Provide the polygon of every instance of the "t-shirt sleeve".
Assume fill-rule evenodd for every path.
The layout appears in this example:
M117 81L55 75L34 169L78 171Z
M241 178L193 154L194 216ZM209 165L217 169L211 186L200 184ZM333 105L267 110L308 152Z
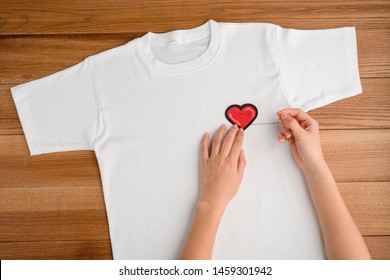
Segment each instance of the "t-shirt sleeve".
M276 25L274 36L275 58L278 69L282 90L286 101L289 107L295 107L307 111L323 106L338 100L356 95L362 92L359 74L356 38L355 27L347 27L317 30L300 30L285 28Z
M61 151L82 150L94 150L94 142L96 138L98 123L98 112L93 75L90 68L88 58L73 66L45 77L26 83L12 87L11 91L27 142L30 153L30 155L35 155Z

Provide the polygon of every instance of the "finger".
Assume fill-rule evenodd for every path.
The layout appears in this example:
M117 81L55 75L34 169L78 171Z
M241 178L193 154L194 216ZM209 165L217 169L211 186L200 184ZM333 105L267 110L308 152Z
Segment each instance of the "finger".
M238 173L241 177L243 175L246 164L246 161L244 151L245 150L241 149L239 156L237 168Z
M238 127L235 123L229 130L224 139L221 146L221 155L225 156L226 157L228 156L232 147L234 140L235 142L236 135L238 131Z
M301 126L306 130L309 131L318 130L319 128L319 124L315 119L311 118L312 119L309 119L305 121L301 122Z
M281 119L284 125L285 126L289 129L291 130L295 137L300 137L305 131L300 125L295 118L291 117L290 115L286 114L282 113L284 114L281 114Z
M205 133L202 138L201 145L201 153L202 161L206 162L209 158L208 141L209 143L209 134L207 133Z
M280 133L278 137L278 141L281 143L283 143L288 139L283 135L285 134Z
M279 119L278 123L282 124L281 125L281 128L280 132L278 136L278 140L280 143L284 143L287 140L292 137L292 131L283 124L280 118Z
M278 112L277 113L278 116L281 116L283 114L287 114L295 118L301 122L310 119L312 119L308 114L300 109L294 108L288 108L283 110L282 110Z
M285 109L278 112L276 113L279 117L278 123L282 123L281 116L283 114L288 114L299 121L300 126L304 129L309 131L319 129L319 125L317 121L309 115L303 111L299 109Z
M281 130L281 134L283 134L286 139L288 139L292 136L292 132L291 130L284 126L283 126Z
M232 158L234 162L238 162L236 161L239 160L240 152L241 154L241 149L243 144L244 136L244 130L241 128L240 128L237 133L234 141L230 151L229 156L230 157Z
M226 130L226 125L224 124L222 124L217 131L215 135L212 143L211 156L215 156L219 154L220 153L220 149L223 136Z
M295 143L295 139L293 135L292 137L288 139L289 144L291 145Z

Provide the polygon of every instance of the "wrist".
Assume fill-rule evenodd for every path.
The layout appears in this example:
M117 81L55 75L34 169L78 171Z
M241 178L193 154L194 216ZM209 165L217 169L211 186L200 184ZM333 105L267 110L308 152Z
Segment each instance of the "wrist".
M317 192L325 189L324 186L329 186L325 188L326 190L331 186L335 185L335 181L332 173L329 167L324 159L319 161L314 162L309 166L306 167L303 171L304 176L310 191L312 195Z
M204 215L202 214L212 217L218 217L222 216L226 208L227 204L228 203L220 202L215 202L208 200L207 200L202 199L197 202L196 209L196 214L199 215Z
M327 168L327 164L323 156L316 158L310 160L306 162L305 163L302 168L302 171L305 176L305 177L317 172L319 170L324 170L324 168Z

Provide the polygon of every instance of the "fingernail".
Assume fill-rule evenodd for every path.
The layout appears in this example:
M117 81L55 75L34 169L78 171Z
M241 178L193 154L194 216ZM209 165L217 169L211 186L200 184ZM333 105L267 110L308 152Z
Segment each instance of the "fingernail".
M281 117L281 119L286 120L288 116L287 114L282 114Z
M243 128L238 129L242 132L244 132Z
M233 127L234 129L238 129L238 128L237 124L234 124Z

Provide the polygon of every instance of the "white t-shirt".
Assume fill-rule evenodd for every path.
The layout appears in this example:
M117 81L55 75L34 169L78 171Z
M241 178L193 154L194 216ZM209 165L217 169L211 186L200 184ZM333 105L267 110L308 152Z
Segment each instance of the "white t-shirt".
M307 111L362 92L358 68L355 27L348 27L319 30L294 30L267 23L227 23L210 20L195 28L178 30L165 33L148 33L123 45L88 57L76 65L43 78L16 86L11 89L31 155L74 150L95 150L101 175L114 259L174 259L178 257L190 225L199 191L200 140L204 132L214 133L221 123L229 124L224 111L231 105L253 104L258 110L258 116L245 131L244 146L247 163L242 183L238 193L228 206L219 227L213 253L213 259L322 259L326 257L320 229L314 208L301 173L294 162L288 144L280 145L277 139L279 129L275 112L286 107L297 107Z

